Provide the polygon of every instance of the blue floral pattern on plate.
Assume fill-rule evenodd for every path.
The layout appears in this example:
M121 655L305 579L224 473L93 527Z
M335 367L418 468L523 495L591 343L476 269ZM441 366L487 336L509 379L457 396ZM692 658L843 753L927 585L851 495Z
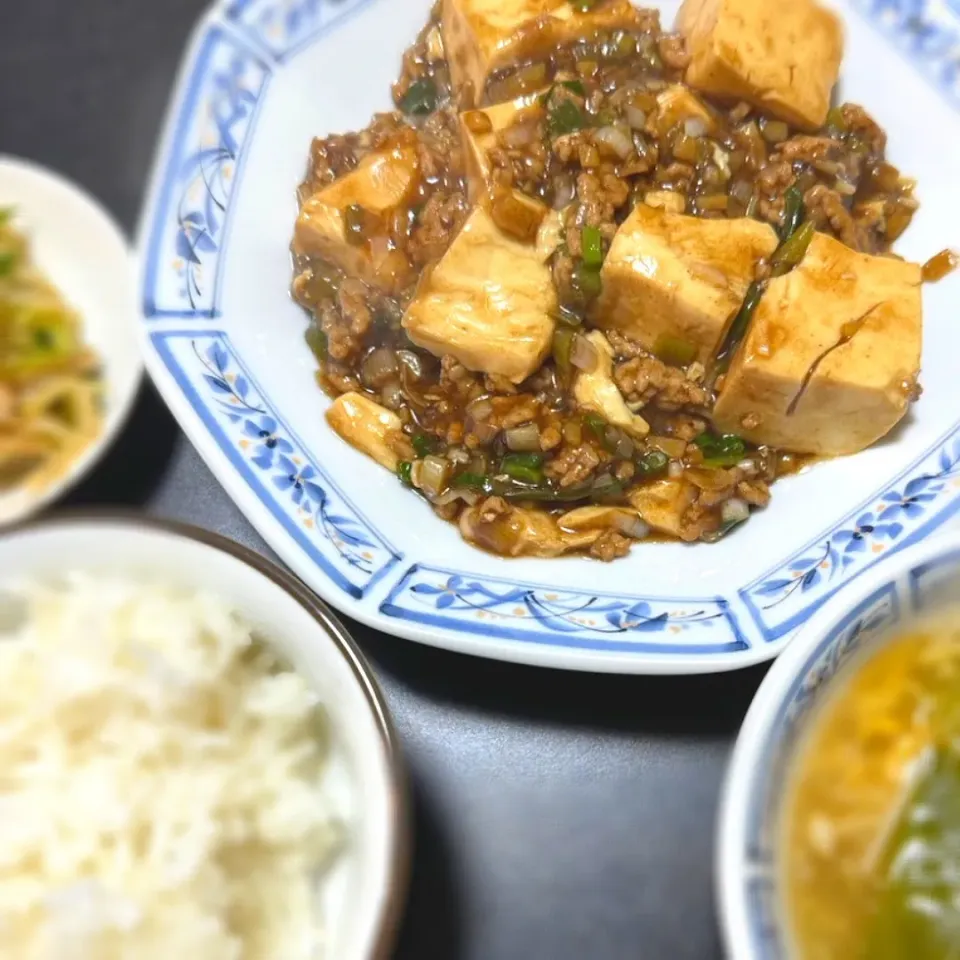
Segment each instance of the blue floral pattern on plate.
M293 55L304 45L315 39L321 30L332 26L371 0L233 0L224 7L224 16L239 27L279 61Z
M868 506L853 513L836 529L828 532L740 592L750 611L769 639L775 639L796 626L840 586L884 555L922 535L931 525L958 507L958 480L960 476L960 430L955 430L933 450L908 469L891 488L873 496Z
M383 614L434 626L442 625L495 637L597 649L666 652L676 650L690 651L731 652L747 648L728 604L720 598L654 599L605 595L593 590L573 590L530 585L493 577L478 578L434 567L413 564L379 608ZM697 639L692 642L684 637L693 628L697 628Z
M228 225L230 198L241 174L243 144L252 131L256 108L270 76L270 68L261 58L215 25L202 35L194 72L173 130L168 166L158 201L170 216L155 220L150 233L144 289L144 316L149 319L168 317L217 317L218 309L219 257Z
M209 427L218 431L229 445L237 463L272 506L272 512L290 535L305 547L350 596L360 597L400 559L400 555L368 522L320 466L315 463L290 428L269 411L253 379L237 357L227 336L222 332L163 331L152 334L153 343L177 371L183 389L203 405Z

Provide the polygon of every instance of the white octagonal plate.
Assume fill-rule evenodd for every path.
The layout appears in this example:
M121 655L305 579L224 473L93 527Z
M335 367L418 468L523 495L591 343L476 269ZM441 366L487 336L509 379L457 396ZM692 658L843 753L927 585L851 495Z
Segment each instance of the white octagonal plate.
M924 395L895 436L859 455L830 462L777 483L770 507L718 545L642 544L610 566L586 559L502 560L472 548L390 475L333 436L323 418L328 401L314 384L314 362L302 339L307 319L287 294L292 272L288 247L296 212L295 191L314 135L363 127L373 111L385 109L403 50L425 21L432 0L235 0L215 6L197 27L184 61L159 153L141 230L142 333L149 369L175 415L217 477L274 549L322 597L351 616L395 635L475 654L550 666L617 672L707 672L744 666L774 656L822 601L883 556L931 533L960 507L960 326L953 303L960 287L955 278L925 290ZM919 261L960 238L960 3L956 0L839 0L848 38L840 97L865 104L889 134L889 158L919 181L920 212L897 250ZM663 22L672 23L677 4L662 4Z

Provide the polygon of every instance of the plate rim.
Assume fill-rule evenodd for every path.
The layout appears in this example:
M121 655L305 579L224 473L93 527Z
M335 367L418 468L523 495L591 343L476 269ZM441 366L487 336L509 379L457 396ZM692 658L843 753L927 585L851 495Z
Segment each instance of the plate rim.
M726 596L713 598L719 615L729 613L731 637L741 645L708 652L691 640L687 652L677 649L656 650L656 644L629 643L618 649L561 646L541 633L533 643L496 626L485 632L435 618L406 619L384 611L397 586L421 566L415 556L395 555L402 573L392 576L391 596L369 603L345 595L286 532L272 508L245 480L162 356L154 340L176 332L171 323L185 327L202 320L204 326L179 333L230 338L212 299L209 313L196 310L188 316L157 312L150 318L144 308L151 265L148 261L162 209L159 204L179 125L187 113L198 66L197 57L211 31L220 30L229 42L244 48L272 73L313 41L301 39L288 50L277 52L231 15L257 4L256 0L218 0L201 15L185 47L164 122L138 230L140 323L138 327L148 371L156 386L204 462L251 523L290 568L329 604L371 627L394 636L462 653L531 665L584 671L629 674L685 674L721 672L748 667L774 658L790 640L802 622L859 575L912 542L925 538L960 508L960 493L931 505L925 518L905 530L900 524L879 555L859 561L861 566L821 592L789 619L768 626L750 602L749 589L761 596L770 583L788 583L791 596L796 584L773 575L813 547L808 544L747 584L732 588ZM951 471L960 458L960 426L958 422L858 507L822 531L817 539L830 541L847 523L854 530L854 519L867 505L888 493L906 500L893 488L900 482L912 484L926 461L944 459L951 443ZM367 8L374 0L356 0L339 19L344 19ZM818 564L805 571L801 594L807 590L807 576L819 584ZM466 574L482 580L497 581L496 575ZM667 598L630 596L625 600L662 600ZM850 0L855 10L864 6L859 0ZM324 0L311 0L313 6L324 7ZM278 8L298 5L279 3Z

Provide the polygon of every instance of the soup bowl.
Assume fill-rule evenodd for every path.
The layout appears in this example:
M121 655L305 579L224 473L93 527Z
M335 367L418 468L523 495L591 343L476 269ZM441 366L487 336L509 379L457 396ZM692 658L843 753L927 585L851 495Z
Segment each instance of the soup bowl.
M765 677L744 720L729 766L718 818L716 869L718 911L727 955L735 960L780 960L791 956L791 934L785 906L782 825L785 804L790 795L792 770L824 702L839 690L856 671L856 665L913 622L960 597L960 533L945 533L890 557L824 604L812 617Z

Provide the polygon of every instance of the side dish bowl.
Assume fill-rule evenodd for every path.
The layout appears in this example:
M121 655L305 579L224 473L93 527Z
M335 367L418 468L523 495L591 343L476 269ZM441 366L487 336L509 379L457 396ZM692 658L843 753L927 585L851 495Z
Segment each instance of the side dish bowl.
M123 425L135 399L143 368L135 327L136 311L133 254L120 228L96 200L58 174L22 159L0 155L0 209L10 210L28 242L36 265L79 318L82 338L96 356L103 385L103 413L97 437L41 485L18 484L0 494L0 526L25 519L65 493L85 475L109 447Z
M20 527L0 536L0 581L23 578L41 581L74 571L134 578L209 593L226 603L308 681L318 696L330 723L330 753L324 785L333 814L343 823L346 842L322 884L320 900L329 956L341 960L385 960L390 955L406 892L409 844L405 780L399 745L382 694L366 662L339 621L296 580L252 552L215 535L186 526L131 517L93 514L70 516Z
M874 653L888 638L906 629L911 622L943 604L955 601L960 575L960 533L950 531L900 553L869 572L818 611L773 666L760 687L743 723L729 766L718 821L715 877L720 921L728 955L735 960L774 960L791 955L784 906L782 870L782 818L792 771L819 707L846 683L851 672L843 669L854 658Z

